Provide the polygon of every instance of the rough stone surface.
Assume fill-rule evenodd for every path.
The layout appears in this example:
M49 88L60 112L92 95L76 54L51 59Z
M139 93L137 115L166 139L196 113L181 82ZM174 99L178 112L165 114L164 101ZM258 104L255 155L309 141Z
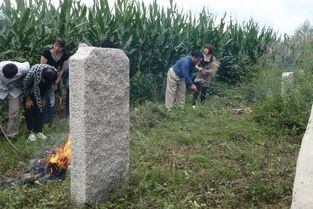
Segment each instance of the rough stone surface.
M300 151L298 157L297 163L296 172L293 188L293 193L292 204L291 209L313 209L313 195L312 197L313 191L313 152L313 105L312 107L311 113L305 134L303 138Z
M282 86L281 93L283 96L287 96L291 93L289 93L294 84L294 72L286 72L282 73Z
M116 49L88 47L82 47L70 58L70 118L71 148L72 161L71 162L71 192L72 200L79 204L88 203L99 203L104 202L113 194L120 193L124 191L128 183L129 153L129 143L128 139L129 125L129 62L128 58L122 50Z

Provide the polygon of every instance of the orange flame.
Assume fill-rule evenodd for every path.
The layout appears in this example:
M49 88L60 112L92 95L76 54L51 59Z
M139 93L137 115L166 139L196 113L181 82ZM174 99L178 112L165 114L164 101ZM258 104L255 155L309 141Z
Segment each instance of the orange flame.
M70 148L71 142L70 137L68 137L64 146L62 147L57 147L54 154L50 154L47 159L47 164L55 164L60 168L64 170L66 170L67 169L70 162L71 157Z

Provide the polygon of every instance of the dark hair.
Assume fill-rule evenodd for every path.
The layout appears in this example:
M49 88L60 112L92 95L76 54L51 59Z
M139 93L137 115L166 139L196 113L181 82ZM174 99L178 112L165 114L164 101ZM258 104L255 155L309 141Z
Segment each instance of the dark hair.
M45 68L42 72L42 79L44 79L48 84L52 84L53 83L57 80L57 72L51 68Z
M210 54L213 54L214 50L214 46L211 44L206 44L202 47L205 48L209 49Z
M101 44L100 47L105 48L113 48L113 42L111 40L107 39L108 40L104 40Z
M203 56L202 52L198 51L193 51L195 52L192 52L191 56L194 57L198 58L202 58L203 60Z
M4 65L2 70L4 77L8 78L8 79L12 78L17 74L18 70L18 69L16 65L12 63L7 63L9 64Z
M65 46L66 44L64 39L62 38L57 38L54 42L54 44L58 44L59 45L63 48L65 48Z

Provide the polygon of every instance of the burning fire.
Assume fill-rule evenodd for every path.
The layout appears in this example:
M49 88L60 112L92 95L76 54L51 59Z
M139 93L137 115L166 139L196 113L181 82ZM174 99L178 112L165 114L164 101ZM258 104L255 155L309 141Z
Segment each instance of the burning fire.
M65 174L70 163L71 156L70 153L70 146L71 144L70 137L68 137L64 146L56 148L54 151L46 151L49 153L47 158L36 160L32 160L28 169L25 173L18 177L14 179L10 179L2 181L0 181L0 187L11 188L16 188L16 183L27 183L31 184L36 181L55 180L61 180L65 178Z
M49 173L53 174L54 172L54 167L57 166L57 168L62 170L64 171L68 168L70 161L71 158L70 147L71 144L70 137L68 137L64 146L62 147L57 147L55 151L49 155L46 161L47 165L56 165L54 166L50 166L49 169Z

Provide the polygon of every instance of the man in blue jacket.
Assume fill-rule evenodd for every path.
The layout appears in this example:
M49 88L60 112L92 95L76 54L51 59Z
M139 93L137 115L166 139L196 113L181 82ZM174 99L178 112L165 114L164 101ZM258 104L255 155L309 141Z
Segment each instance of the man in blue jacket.
M174 101L179 105L183 105L185 103L186 83L192 90L197 91L196 87L192 81L192 77L194 70L196 64L200 62L203 58L203 54L199 51L198 51L191 53L191 56L187 56L183 58L176 62L174 66L169 69L167 76L167 82L165 100L165 104L166 108L170 109L173 107Z

